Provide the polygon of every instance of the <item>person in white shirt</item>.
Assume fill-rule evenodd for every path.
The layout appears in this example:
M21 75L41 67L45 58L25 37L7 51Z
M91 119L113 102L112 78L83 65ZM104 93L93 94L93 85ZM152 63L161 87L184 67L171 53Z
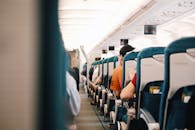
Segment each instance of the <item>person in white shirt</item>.
M94 69L94 71L92 77L92 81L89 81L89 85L92 90L96 93L98 86L96 85L101 83L101 76L98 76L98 69L97 65ZM93 95L91 104L94 105L95 105L95 98Z
M66 72L66 90L67 94L66 103L65 102L66 106L66 112L65 116L66 115L67 127L69 127L69 128L73 126L74 124L75 126L74 122L74 118L79 114L81 106L81 101L79 93L77 89L76 81L75 80L69 73L70 72Z
M92 77L92 82L95 82L98 76L98 67L96 66L95 65L94 70Z

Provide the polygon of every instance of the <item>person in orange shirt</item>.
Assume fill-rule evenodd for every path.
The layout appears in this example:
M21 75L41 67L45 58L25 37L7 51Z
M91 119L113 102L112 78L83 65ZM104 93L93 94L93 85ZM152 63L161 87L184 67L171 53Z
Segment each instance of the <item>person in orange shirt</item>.
M114 93L117 98L121 97L120 96L120 93L122 89L122 69L123 69L122 67L123 59L126 53L131 51L135 49L135 48L127 44L128 45L124 45L120 50L119 55L119 59L118 57L119 61L119 67L115 68L115 70L113 72L111 81L110 88Z

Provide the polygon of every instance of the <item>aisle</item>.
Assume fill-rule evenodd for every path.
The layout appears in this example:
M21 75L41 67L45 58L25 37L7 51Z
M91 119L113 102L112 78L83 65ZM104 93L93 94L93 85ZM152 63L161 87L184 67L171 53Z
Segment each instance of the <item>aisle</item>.
M91 104L90 106L90 100L85 93L83 88L80 88L81 105L81 110L79 116L76 118L77 130L103 130L103 128L100 122L99 121L97 116L94 110L94 108Z

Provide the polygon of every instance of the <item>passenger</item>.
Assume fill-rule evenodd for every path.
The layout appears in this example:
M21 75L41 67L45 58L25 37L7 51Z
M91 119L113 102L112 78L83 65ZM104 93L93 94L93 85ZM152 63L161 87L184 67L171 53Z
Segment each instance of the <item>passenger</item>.
M75 78L77 85L77 89L79 92L79 81L80 83L79 71L78 67L73 67L73 69L75 72Z
M69 67L68 72L69 72L72 77L73 75L73 77L76 81L77 85L77 89L79 92L79 71L78 67L75 67L71 68L71 56L68 52L67 54L68 58L70 61L68 61L68 65Z
M76 69L71 68L70 67L68 71L71 76L75 79L76 83L77 83L79 79L78 80L77 74L75 70ZM77 85L77 89L78 91L78 87Z
M81 74L81 79L82 81L81 82L83 86L85 86L87 82L86 83L87 79L86 77L87 75L87 64L86 62L83 66L83 68Z
M98 67L95 67L94 70L92 77L92 82L95 82L98 77L98 71L99 71Z
M89 82L89 85L92 90L96 93L98 86L96 85L101 84L102 80L101 82L101 76L98 76L98 68L97 66L94 70L92 77L92 82ZM91 102L91 105L95 105L95 101L94 96Z
M119 62L120 66L114 69L112 76L111 82L110 89L113 90L114 93L117 98L119 98L121 90L122 90L122 68L123 58L127 52L129 52L135 49L135 48L127 44L128 45L125 45L121 48L119 54L120 52L119 58Z
M76 125L74 119L79 113L80 112L81 102L80 96L77 90L76 83L76 82L72 76L71 76L69 72L66 72L66 88L67 96L65 104L66 106L66 117L65 117L67 122L66 127L69 129L76 129L72 127L76 127Z
M101 84L102 80L101 82L101 76L102 75L98 76L98 68L97 66L94 70L92 77L92 82L90 82L90 86L95 92L97 88L97 84Z
M132 79L128 85L124 88L123 89L121 92L120 97L122 99L130 99L134 98L134 96L136 89L136 73L135 73Z
M86 62L83 66L83 71L82 69L81 75L85 76L86 78L87 74L87 64Z
M95 84L100 84L101 82L101 73L100 76L98 75L99 69L97 65L96 67L95 65L94 70L92 77L92 82ZM96 60L94 61L98 61L102 58L99 57L94 59Z
M94 71L94 67L91 66L89 70L89 80L92 81L92 76Z

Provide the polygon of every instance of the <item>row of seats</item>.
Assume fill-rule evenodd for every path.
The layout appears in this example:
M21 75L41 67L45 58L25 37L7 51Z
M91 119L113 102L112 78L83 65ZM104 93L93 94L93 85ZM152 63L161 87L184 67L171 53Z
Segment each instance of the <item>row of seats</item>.
M124 58L123 65L123 81L122 86L125 87L125 86L131 78L131 73L137 72L136 93L135 100L131 100L131 103L124 101L118 100L109 89L109 79L111 77L113 70L116 66L117 62L117 56L113 57L96 62L92 66L99 66L99 74L102 75L102 79L103 83L99 87L97 92L90 91L95 95L97 105L104 114L105 117L111 115L111 120L114 124L118 124L118 128L123 129L127 128L132 130L141 129L159 129L164 130L183 129L187 127L186 123L187 105L191 95L195 88L195 75L194 71L195 59L195 40L194 36L189 38L183 38L175 41L165 48L166 47L152 47L144 49L139 52L131 52L127 54ZM126 124L125 127L119 127L123 125L121 124ZM134 114L133 108L135 111L135 115L131 115Z

